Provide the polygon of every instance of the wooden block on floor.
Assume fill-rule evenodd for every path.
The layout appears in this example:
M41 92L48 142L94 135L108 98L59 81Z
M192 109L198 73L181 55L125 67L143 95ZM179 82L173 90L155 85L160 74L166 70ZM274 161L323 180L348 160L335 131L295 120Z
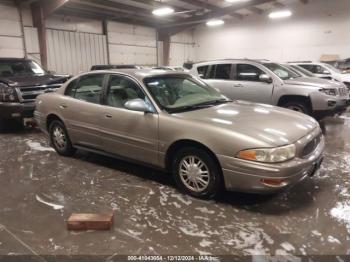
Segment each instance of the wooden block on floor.
M73 213L69 218L67 222L67 229L70 230L107 230L111 229L113 222L113 212L108 212L110 213L92 214L83 214Z

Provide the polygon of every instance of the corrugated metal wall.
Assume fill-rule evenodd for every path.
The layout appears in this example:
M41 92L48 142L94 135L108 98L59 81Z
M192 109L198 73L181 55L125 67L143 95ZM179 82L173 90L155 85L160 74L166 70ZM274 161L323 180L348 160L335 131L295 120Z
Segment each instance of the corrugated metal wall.
M132 25L122 23L112 22L108 22L107 26L108 32L108 40L110 59L110 64L133 64L147 66L153 66L157 64L157 41L156 30L152 28Z
M21 25L19 12L17 8L12 1L0 0L0 57L24 57L24 53L23 40Z
M73 32L53 29L47 29L48 60L48 68L59 74L79 74L77 73L88 71L92 65L101 64L108 64L106 36L92 33Z

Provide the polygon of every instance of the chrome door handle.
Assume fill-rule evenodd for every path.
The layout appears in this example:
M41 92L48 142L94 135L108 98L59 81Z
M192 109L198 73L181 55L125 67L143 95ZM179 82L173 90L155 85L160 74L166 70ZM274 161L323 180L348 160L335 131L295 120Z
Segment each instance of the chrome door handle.
M235 85L233 86L235 87L245 87L241 84L237 84Z
M108 118L112 118L112 115L110 114L105 114L105 117Z
M69 106L65 105L60 105L59 107L62 109L65 109Z

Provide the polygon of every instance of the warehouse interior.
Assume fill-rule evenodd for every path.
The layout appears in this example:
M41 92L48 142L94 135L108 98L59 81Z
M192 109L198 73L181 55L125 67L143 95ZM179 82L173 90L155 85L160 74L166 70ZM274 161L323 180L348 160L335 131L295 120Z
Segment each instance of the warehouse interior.
M327 83L346 91L346 106L331 115L310 121L320 129L325 148L317 170L309 177L284 192L269 194L260 194L225 190L218 197L208 200L194 197L181 191L169 172L95 151L78 150L73 157L64 157L56 153L49 138L50 130L42 132L41 125L25 116L25 127L12 123L0 136L0 182L4 188L0 193L0 260L9 261L150 261L281 261L348 261L350 254L350 112L347 108L350 104L350 80L339 80L327 75L316 91L323 92ZM52 75L73 79L88 72L93 65L132 66L141 70L140 77L149 73L148 68L171 70L178 68L190 74L197 70L197 76L216 89L218 79L209 79L215 61L248 61L265 65L271 61L285 65L292 62L314 63L350 63L350 1L344 0L102 0L0 0L0 71L2 59L28 59L35 62ZM263 121L273 110L271 105L261 105L259 100L260 107L244 115L244 122L236 119L237 111L224 109L222 114L229 114L232 119L210 119L222 126L239 126L239 137L248 137L262 122L276 124L268 129L277 137L284 135L274 129L288 125L288 120L281 116ZM103 214L113 212L112 226L107 230L68 230L66 224L72 213L86 213ZM194 113L185 124L194 124L193 130L182 127L189 134L201 125L202 133L217 132L218 127L210 129L204 119L212 116L208 113L200 119ZM280 11L289 13L281 19L274 19L271 15ZM168 138L164 134L156 148L164 147ZM308 81L299 81L294 88L311 85ZM309 129L299 125L294 134ZM281 84L281 92L285 92L288 81ZM255 97L264 95L258 90L254 89ZM267 83L273 85L276 78L269 78ZM322 103L311 99L313 107ZM340 74L350 74L350 67L346 69ZM202 76L201 65L208 67ZM159 10L169 14L156 15ZM131 134L134 127L128 121ZM152 100L156 109L162 108ZM281 101L272 106L283 106ZM143 141L141 136L132 141ZM239 173L246 172L240 165ZM18 85L14 79L9 85ZM138 74L130 73L129 79ZM309 106L308 115L314 109ZM181 121L181 113L175 113ZM3 81L0 73L0 88ZM328 101L328 106L336 107ZM215 139L220 140L219 132Z

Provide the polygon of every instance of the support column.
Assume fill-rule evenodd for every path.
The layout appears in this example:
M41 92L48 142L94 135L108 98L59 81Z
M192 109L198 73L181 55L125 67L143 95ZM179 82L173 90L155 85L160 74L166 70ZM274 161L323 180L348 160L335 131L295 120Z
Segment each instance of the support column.
M34 27L36 27L38 31L39 44L41 61L42 66L47 70L48 62L46 35L46 25L45 21L44 10L42 5L39 0L38 2L34 2L31 6L31 8L33 20Z

